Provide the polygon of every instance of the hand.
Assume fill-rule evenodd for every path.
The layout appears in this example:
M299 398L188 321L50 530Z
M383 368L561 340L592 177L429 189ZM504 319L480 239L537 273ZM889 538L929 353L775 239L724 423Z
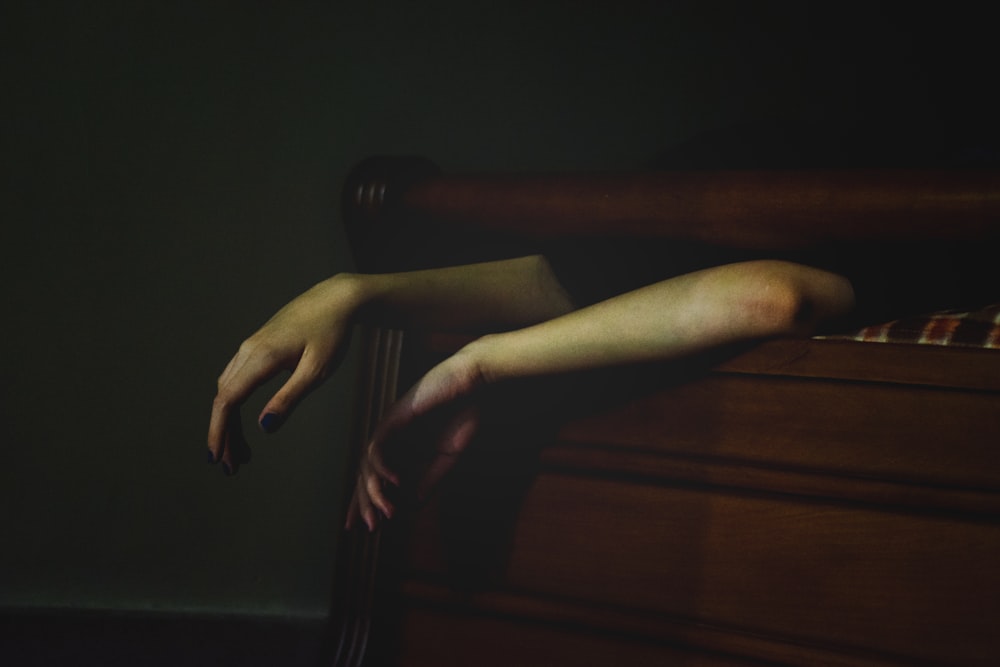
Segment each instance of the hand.
M292 371L291 376L266 404L258 418L258 423L265 432L273 432L287 419L297 403L330 375L341 361L354 316L361 304L360 289L352 277L342 274L318 284L289 303L270 319L265 325L242 344L219 378L217 395L214 400L208 435L209 461L222 463L227 474L234 474L240 465L249 461L250 451L241 428L240 407L255 389L282 370Z
M474 436L479 425L480 411L476 401L478 391L486 385L486 379L470 345L433 368L403 396L392 405L361 454L356 485L349 509L345 527L351 529L361 518L371 531L378 524L377 511L390 519L395 509L384 493L386 482L400 487L401 477L387 461L391 448L408 446L414 432L430 421L429 441L421 444L431 447L431 458L424 466L417 488L417 497L424 498L453 466Z

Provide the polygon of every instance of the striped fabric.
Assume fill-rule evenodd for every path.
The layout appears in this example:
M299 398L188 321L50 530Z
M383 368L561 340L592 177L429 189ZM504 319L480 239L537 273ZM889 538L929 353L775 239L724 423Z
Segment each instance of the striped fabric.
M878 325L869 326L852 333L823 336L819 338L842 340L853 340L865 342L903 343L980 348L1000 348L1000 303L971 311L943 311L918 317L901 319Z

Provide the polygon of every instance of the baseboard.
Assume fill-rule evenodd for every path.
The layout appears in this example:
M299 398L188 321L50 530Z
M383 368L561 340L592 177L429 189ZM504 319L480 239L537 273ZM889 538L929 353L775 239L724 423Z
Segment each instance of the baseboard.
M0 609L0 663L8 667L55 667L61 665L79 665L166 667L194 667L203 665L212 667L315 666L329 662L326 638L330 636L328 620L320 618L297 618L244 615L216 615L58 609Z

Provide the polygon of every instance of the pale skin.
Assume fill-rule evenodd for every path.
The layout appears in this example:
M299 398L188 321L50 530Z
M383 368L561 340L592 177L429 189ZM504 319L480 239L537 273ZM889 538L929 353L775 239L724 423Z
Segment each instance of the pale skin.
M733 343L778 337L809 335L822 324L848 314L854 306L854 292L847 278L821 270L784 261L764 260L720 266L665 280L577 311L540 255L511 260L405 274L336 276L312 288L286 306L244 343L221 376L209 426L209 457L234 473L249 451L239 425L239 405L262 383L282 370L292 371L289 379L268 402L257 419L268 431L285 420L300 400L334 371L352 324L362 318L394 325L441 330L499 331L478 338L429 371L391 407L362 452L356 485L346 522L348 529L362 522L371 530L396 511L384 492L386 484L400 485L400 474L386 463L386 452L408 428L432 412L448 416L432 444L435 455L422 474L417 491L422 497L433 489L472 440L478 426L479 398L484 387L513 379L543 376L601 367L671 360Z
M220 376L209 427L208 444L210 460L221 463L228 472L235 472L249 452L240 427L239 406L263 383L283 370L292 372L286 383L270 398L257 419L265 431L285 421L299 401L335 371L354 324L365 319L388 325L444 330L491 331L521 327L563 315L573 310L570 301L539 255L509 260L399 274L364 275L343 273L319 283L283 307L241 346Z

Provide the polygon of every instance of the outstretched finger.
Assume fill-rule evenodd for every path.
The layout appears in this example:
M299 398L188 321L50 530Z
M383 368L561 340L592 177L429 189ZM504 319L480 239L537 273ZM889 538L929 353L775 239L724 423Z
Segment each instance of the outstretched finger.
M395 486L400 486L400 479L397 473L387 466L384 459L382 441L373 439L368 445L365 451L364 465L368 466L378 477L391 483Z
M377 521L376 514L370 500L367 495L364 478L359 474L356 486L355 494L355 498L357 502L357 513L365 523L370 531L374 531Z
M395 509L385 496L383 492L383 479L376 474L369 473L365 477L364 489L368 498L374 507L378 509L386 518L391 518Z

